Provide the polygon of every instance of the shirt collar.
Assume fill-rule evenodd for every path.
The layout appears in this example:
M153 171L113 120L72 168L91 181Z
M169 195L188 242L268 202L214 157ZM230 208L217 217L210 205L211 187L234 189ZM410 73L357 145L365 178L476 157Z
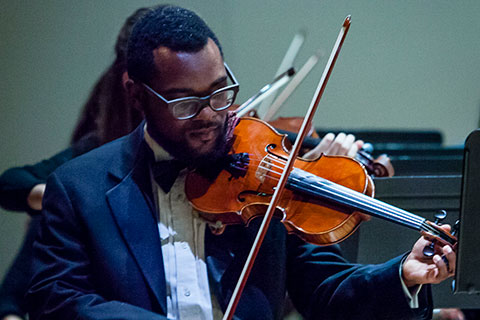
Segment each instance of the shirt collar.
M147 124L145 124L144 129L144 138L147 144L153 152L154 154L155 161L170 160L174 158L173 156L172 156L162 147L149 135L147 128Z

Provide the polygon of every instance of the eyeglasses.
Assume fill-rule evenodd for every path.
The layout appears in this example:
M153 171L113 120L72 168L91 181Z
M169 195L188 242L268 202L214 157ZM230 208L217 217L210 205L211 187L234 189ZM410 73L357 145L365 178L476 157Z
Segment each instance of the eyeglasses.
M239 89L239 85L236 79L226 63L224 64L227 74L233 84L217 90L205 97L187 97L170 100L166 99L150 87L144 83L141 84L149 91L164 102L166 103L170 111L175 118L182 120L192 118L199 114L199 113L207 104L213 111L221 111L230 107L234 102Z

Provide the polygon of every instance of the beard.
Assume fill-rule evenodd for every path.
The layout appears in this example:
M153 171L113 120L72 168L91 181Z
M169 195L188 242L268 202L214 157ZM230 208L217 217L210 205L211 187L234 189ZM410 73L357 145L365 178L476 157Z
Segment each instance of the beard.
M199 153L196 149L192 148L185 137L179 141L174 141L168 138L158 134L154 134L155 140L170 154L175 158L185 163L188 167L193 168L205 167L217 161L225 156L229 151L229 138L227 133L229 128L229 117L225 117L224 123L220 125L212 122L202 121L194 121L191 128L193 130L211 127L212 126L218 126L218 132L210 150L205 153Z

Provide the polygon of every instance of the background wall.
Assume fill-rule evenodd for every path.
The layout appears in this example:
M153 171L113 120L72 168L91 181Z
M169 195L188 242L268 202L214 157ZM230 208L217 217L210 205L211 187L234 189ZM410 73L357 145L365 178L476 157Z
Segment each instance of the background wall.
M345 16L352 14L352 25L315 119L315 126L341 128L437 129L442 131L446 144L461 144L469 132L478 127L480 104L479 76L480 22L475 16L480 10L480 1L418 0L392 1L370 0L348 1L344 0L262 1L175 1L198 12L210 25L222 42L226 59L241 84L239 102L244 101L272 79L294 34L302 28L308 35L295 64L298 69L319 48L325 55L311 74L290 98L280 115L297 116L305 113ZM162 3L157 1L66 1L54 0L40 1L2 1L0 17L0 153L0 172L10 167L33 163L50 156L67 146L71 132L81 108L97 78L113 59L113 44L124 19L138 7ZM0 277L4 274L21 241L24 229L25 214L0 211Z

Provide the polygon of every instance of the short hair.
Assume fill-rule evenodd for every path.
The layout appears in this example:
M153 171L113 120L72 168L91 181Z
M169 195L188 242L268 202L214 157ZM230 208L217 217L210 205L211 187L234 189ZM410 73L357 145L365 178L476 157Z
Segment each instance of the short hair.
M127 59L127 69L130 78L134 80L149 83L156 73L161 72L155 68L153 56L153 50L163 46L168 48L176 52L197 52L204 48L210 38L214 41L223 57L222 49L218 40L214 33L200 17L195 13L187 9L171 5L161 5L141 18L134 26L128 42Z
M151 7L143 7L138 9L131 15L127 18L119 33L115 44L115 48L116 60L120 60L118 61L121 62L122 66L125 71L127 70L127 58L128 40L132 32L135 23L139 21L143 16L150 12L154 11L158 6L153 6Z

